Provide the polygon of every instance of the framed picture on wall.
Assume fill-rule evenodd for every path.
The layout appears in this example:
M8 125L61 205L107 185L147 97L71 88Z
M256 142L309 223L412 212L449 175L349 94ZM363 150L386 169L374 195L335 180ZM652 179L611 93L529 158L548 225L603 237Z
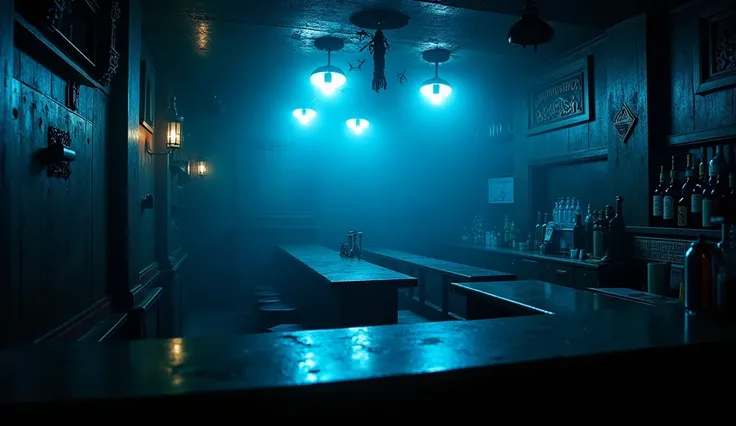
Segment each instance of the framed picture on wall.
M152 65L147 61L141 61L141 79L140 102L140 124L150 132L154 133L155 99L155 71Z
M490 178L488 181L488 202L491 204L508 204L514 202L514 177L504 177L502 178Z
M546 132L593 120L590 84L592 72L592 56L588 55L572 62L539 79L528 92L526 109L527 117L527 136Z

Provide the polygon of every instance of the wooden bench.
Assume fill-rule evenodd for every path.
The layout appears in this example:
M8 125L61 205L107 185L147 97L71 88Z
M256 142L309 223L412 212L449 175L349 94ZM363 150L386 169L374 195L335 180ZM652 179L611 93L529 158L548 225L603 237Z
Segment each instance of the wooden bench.
M389 249L371 249L364 251L365 259L374 263L417 278L419 282L418 288L411 290L407 297L410 303L410 308L426 318L433 320L464 319L466 306L464 298L456 294L450 292L450 282L483 282L516 280L516 276L512 274L456 263Z
M549 314L569 314L614 309L648 309L647 305L586 291L535 280L519 280L513 281L462 283L451 283L452 292L465 296L467 301L467 319L471 320L530 315Z
M315 245L292 245L279 247L287 256L284 266L291 269L287 274L292 286L302 287L301 296L298 300L300 310L305 311L302 320L307 329L355 327L377 325L389 325L398 323L398 288L417 287L417 279L373 264L365 260L341 257L338 251Z
M86 333L77 340L79 342L89 342L102 343L110 341L127 340L127 332L126 323L129 316L125 313L115 313L98 322Z

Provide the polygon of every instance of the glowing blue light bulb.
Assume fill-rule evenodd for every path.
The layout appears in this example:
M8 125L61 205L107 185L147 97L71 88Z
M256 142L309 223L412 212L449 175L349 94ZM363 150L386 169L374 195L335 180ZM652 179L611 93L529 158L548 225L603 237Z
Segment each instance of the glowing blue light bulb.
M296 119L303 125L308 125L315 118L317 114L315 110L307 108L299 108L292 111L292 116Z
M320 89L322 93L328 96L332 94L346 83L347 79L343 71L337 67L331 65L327 65L318 68L311 74L310 79L311 84Z
M370 125L370 123L368 120L360 118L351 118L346 121L347 126L354 134L359 135L363 133Z
M430 101L434 105L440 105L446 98L450 96L452 92L452 88L446 80L436 77L425 82L420 89L420 93Z

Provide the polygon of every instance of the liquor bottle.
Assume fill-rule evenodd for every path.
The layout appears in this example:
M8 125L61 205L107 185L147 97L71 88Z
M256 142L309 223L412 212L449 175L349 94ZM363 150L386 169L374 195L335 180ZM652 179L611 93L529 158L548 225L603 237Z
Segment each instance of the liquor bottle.
M577 250L585 250L585 229L583 225L581 215L576 213L575 216L575 224L573 228L573 248Z
M592 254L593 252L593 236L595 220L594 215L592 211L592 205L588 203L587 213L584 224L585 230L585 252Z
M553 210L553 221L555 224L559 223L559 216L560 204L560 200L558 199L555 203Z
M604 239L604 251L607 256L610 246L610 223L614 216L614 209L612 205L607 205L605 209L605 216L603 220L602 227Z
M695 177L695 185L691 197L691 226L694 228L702 228L702 194L707 184L705 167L706 167L707 154L705 146L703 147L699 164L697 177Z
M503 245L504 248L509 246L510 242L510 234L509 230L510 230L509 218L506 214L504 221L504 226L502 231L503 233L503 237L502 241Z
M676 225L678 227L688 227L690 221L691 195L696 183L693 177L692 160L692 155L688 154L686 157L686 167L685 174L686 180L681 189L681 197L677 204Z
M567 197L565 204L563 208L562 221L562 226L565 227L569 227L570 221L570 215L572 206L571 203L571 198Z
M542 229L541 234L542 236L539 244L540 246L544 244L547 231L548 223L548 215L546 212L544 215L544 221L542 225ZM540 247L535 247L538 248Z
M708 180L707 184L703 190L702 197L702 228L712 228L711 217L712 202L711 201L711 195L717 184L719 169L718 171L719 164L714 155L709 162L708 175Z
M716 183L712 189L710 197L711 202L710 211L711 217L723 217L725 212L724 209L728 193L728 166L720 145L716 147L716 153L711 162L714 163L709 167L715 167Z
M575 214L582 215L582 212L580 206L580 200L578 199L576 200L575 201L575 211L574 209Z
M684 263L684 278L685 308L691 311L708 311L712 309L715 304L716 295L715 270L715 258L714 260L715 249L714 245L706 241L704 235L701 234L696 242L692 244L685 254Z
M665 177L664 166L661 166L660 173L660 179L659 184L655 190L653 194L653 217L652 221L654 226L662 226L663 222L663 201L664 193L666 189L665 184Z
M675 224L675 214L676 206L681 190L681 185L677 179L675 164L675 156L672 156L672 160L670 174L670 183L665 191L663 199L663 226L668 227L673 227Z
M623 212L623 197L619 195L616 198L616 211L615 216L611 219L609 227L609 256L614 260L618 260L623 257L624 249L624 243L626 227Z
M535 230L533 242L530 246L537 246L542 243L541 242L542 238L541 234L542 230L542 215L541 211L538 211L537 219L537 223L535 227Z

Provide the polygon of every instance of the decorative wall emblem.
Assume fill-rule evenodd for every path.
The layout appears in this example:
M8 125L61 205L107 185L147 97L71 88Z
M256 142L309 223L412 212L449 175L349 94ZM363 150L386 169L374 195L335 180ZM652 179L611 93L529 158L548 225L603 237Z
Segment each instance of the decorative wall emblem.
M528 93L527 119L528 125L527 134L531 135L545 132L589 121L594 118L591 114L590 83L590 76L592 68L592 58L588 56L577 60L547 76Z
M725 11L721 8L701 14L699 22L699 37L697 41L694 71L694 79L696 86L696 93L702 94L736 85L736 11L732 10Z
M64 151L71 151L71 140L70 133L51 126L48 129L48 152L49 161L47 165L47 173L49 177L53 177L69 179L71 173L70 162L62 159ZM61 156L56 153L62 152Z
M637 121L637 117L633 115L628 106L624 103L616 114L613 121L613 125L620 139L624 143L626 143Z

